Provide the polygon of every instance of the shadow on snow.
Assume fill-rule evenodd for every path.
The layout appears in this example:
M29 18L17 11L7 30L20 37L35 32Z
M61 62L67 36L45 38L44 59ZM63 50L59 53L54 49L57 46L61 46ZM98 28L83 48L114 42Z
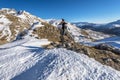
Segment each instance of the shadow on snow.
M55 60L53 59L57 58L57 55L51 53L47 54L43 51L45 51L43 48L30 46L23 46L25 47L29 48L27 49L30 50L31 53L35 53L34 57L35 55L39 55L39 58L37 63L33 66L27 70L18 75L11 79L12 80L45 80L47 77L52 71L55 65Z

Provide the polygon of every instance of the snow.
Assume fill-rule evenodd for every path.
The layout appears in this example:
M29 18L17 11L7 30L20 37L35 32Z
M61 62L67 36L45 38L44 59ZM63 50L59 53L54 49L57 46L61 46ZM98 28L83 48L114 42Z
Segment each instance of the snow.
M34 39L30 39L27 43L21 44L24 46L32 46L41 47L41 46L50 44L52 42L50 42L46 39L41 39L41 40L33 38Z
M0 11L5 11L5 14L15 14L17 12L13 9L7 8L1 8Z
M112 24L110 28L109 29L119 28L120 26L119 24Z
M111 36L100 32L93 31L88 29L88 30L85 31L88 33L89 33L89 35L92 39L97 40L99 40L104 39L109 37Z
M30 27L33 29L44 26L44 24L43 26L41 22L34 22L32 26Z
M83 31L81 29L76 27L77 26L72 25L69 23L68 22L67 27L69 32L72 37L75 41L76 42L91 42L91 39L86 38L85 35L84 36L81 32Z
M22 14L20 15L16 16L20 18L23 19L27 19L26 15Z
M7 16L1 15L0 16L0 31L4 29L4 27L5 27L9 24L12 22L10 21L5 17Z
M115 24L112 26L119 27L120 27L120 25L119 24Z
M1 24L0 25L0 31L2 31L0 38L4 37L2 36L7 36L7 41L10 41L10 38L12 34L9 26L12 22L7 19L6 16L2 15L0 15L1 19L0 17L0 23L3 23Z
M28 12L24 11L23 14L28 18L32 21L30 22L35 21L33 22L39 21L40 22L44 22L46 21L42 19L33 15Z
M97 41L96 43L105 43L115 47L116 48L120 48L120 37L116 36L111 37L107 38Z
M120 50L120 37L118 36L115 36L111 37L103 39L93 42L87 42L83 44L90 46L93 46L104 43L112 46L116 48L119 48Z
M56 49L58 48L47 50L44 49L40 46L45 45L51 43L45 39L40 40L32 38L24 38L26 39L19 40L0 46L0 80L119 80L120 78L120 72L110 67L102 65L93 59L88 57L85 55L61 48Z

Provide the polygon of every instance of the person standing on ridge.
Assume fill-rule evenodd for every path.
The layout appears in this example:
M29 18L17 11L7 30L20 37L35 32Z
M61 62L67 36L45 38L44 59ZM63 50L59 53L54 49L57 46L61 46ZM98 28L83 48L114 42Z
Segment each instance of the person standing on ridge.
M61 25L62 25L61 32L60 30L61 36L62 46L64 42L64 35L65 35L67 31L67 27L66 24L67 24L64 20L63 18L62 21L58 24Z

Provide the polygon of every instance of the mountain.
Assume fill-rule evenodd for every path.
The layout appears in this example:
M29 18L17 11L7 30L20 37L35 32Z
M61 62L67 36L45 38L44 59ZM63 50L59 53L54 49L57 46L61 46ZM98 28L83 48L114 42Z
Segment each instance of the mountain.
M115 80L120 79L120 55L120 50L119 49L109 45L103 44L99 44L99 42L103 40L100 39L104 39L103 41L111 40L113 39L105 39L107 38L111 37L110 35L106 35L102 33L90 30L87 30L81 29L72 24L68 22L66 26L68 27L67 30L68 31L66 35L64 35L64 44L62 44L60 31L61 25L59 25L59 24L61 20L51 19L42 19L31 14L30 13L23 10L17 11L13 9L11 9L5 8L0 10L0 41L2 45L0 45L0 80L79 80L83 79L84 80L88 79L91 80L95 79L102 80L102 79ZM94 46L86 46L87 43L94 44L95 41L98 41L98 43ZM116 43L120 43L117 40ZM116 39L113 40L115 42Z
M0 44L2 44L13 41L14 40L15 40L18 35L19 34L25 30L30 28L33 24L38 22L39 24L37 25L41 26L41 22L45 22L45 21L37 17L32 15L25 11L20 10L22 11L17 11L13 9L4 8L0 10Z
M81 27L87 25L92 26L97 25L93 23L83 22L72 22L73 25Z
M98 24L88 23L90 24L86 23L83 25L81 25L77 24L82 22L74 23L73 24L83 29L90 29L96 31L103 32L107 34L118 35L119 37L120 33L120 20L119 20L105 24ZM91 26L91 24L92 24L92 25Z

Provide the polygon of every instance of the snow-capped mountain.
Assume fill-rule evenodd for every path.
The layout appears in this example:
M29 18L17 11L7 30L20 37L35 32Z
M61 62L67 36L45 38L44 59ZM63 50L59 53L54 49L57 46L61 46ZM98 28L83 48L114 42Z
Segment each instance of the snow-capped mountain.
M45 21L37 17L32 15L29 13L25 11L19 10L21 11L17 11L13 9L4 8L0 10L0 44L2 44L15 40L18 35L19 34L25 30L30 28L34 23L38 23L39 24L35 24L41 26L41 22L45 22Z
M120 35L120 20L119 20L105 24L96 24L90 25L93 23L88 23L90 24L86 23L84 25L80 25L77 23L72 23L75 25L83 29L90 29L96 31L104 32L104 33L116 35ZM80 21L79 23L81 23Z
M85 22L73 22L72 24L76 26L82 27L83 26L87 25L91 26L96 25L96 24Z

